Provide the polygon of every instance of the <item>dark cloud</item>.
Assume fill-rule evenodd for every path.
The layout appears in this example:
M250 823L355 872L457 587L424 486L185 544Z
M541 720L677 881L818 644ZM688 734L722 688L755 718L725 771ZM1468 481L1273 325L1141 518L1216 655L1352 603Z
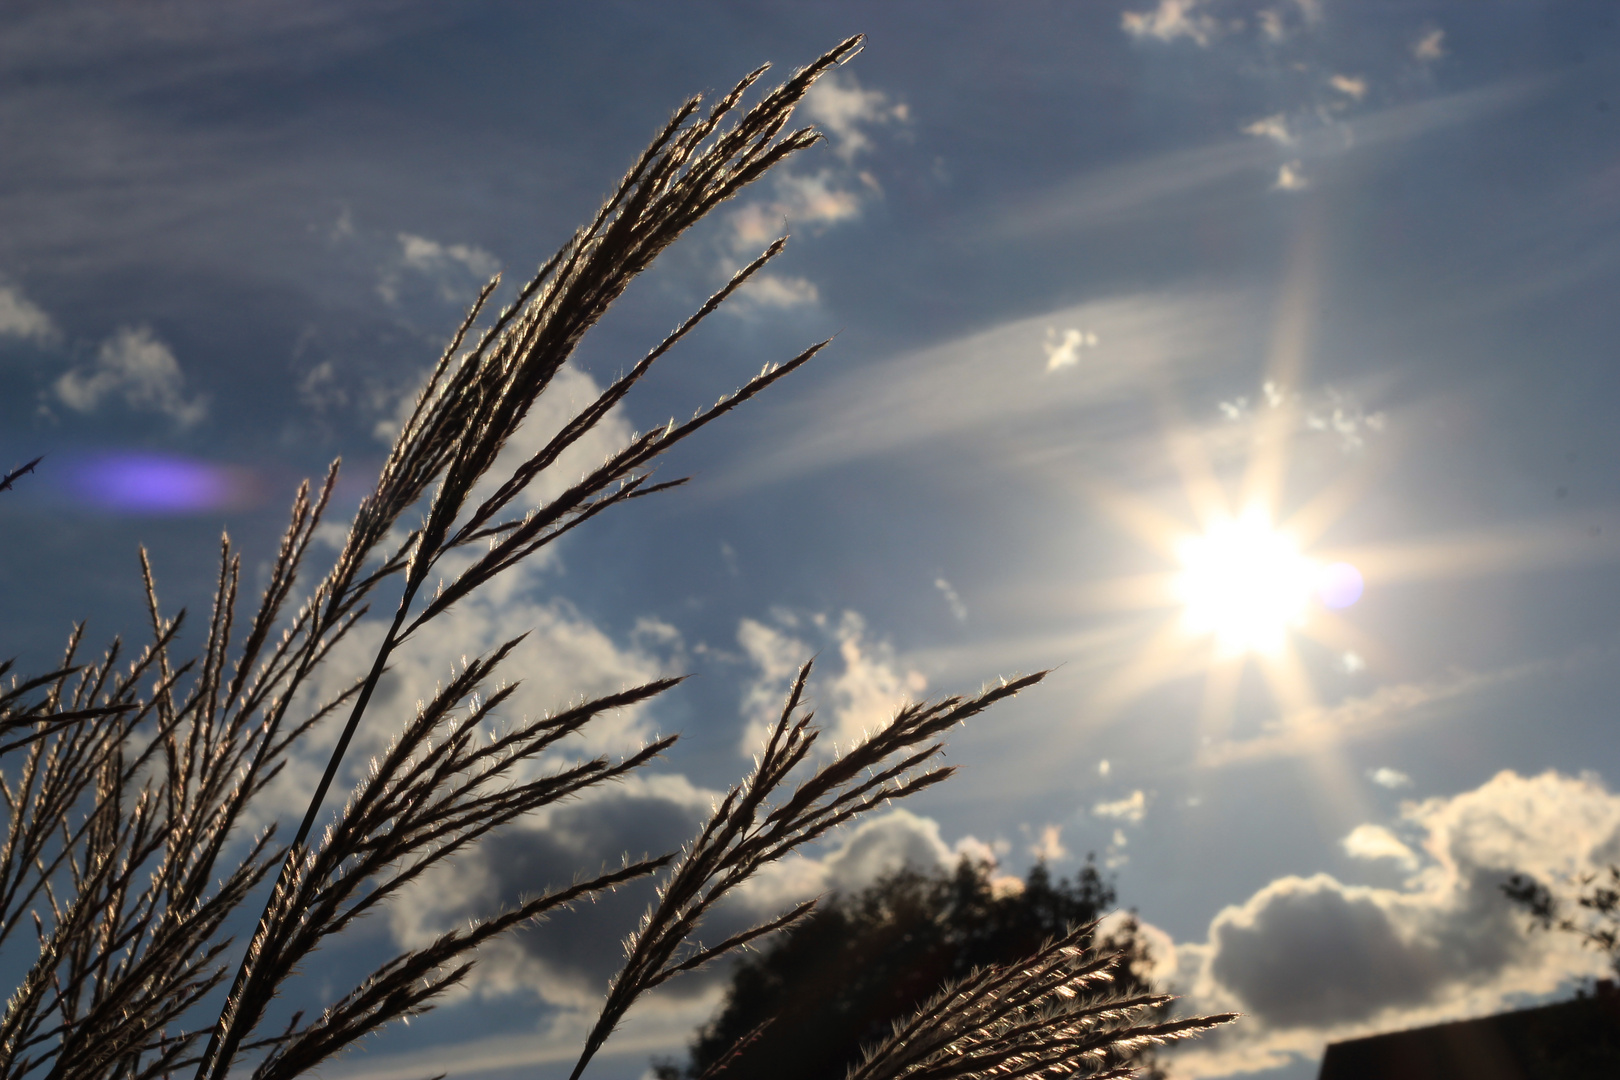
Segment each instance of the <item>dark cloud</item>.
M544 831L515 830L497 838L482 854L494 881L490 908L511 906L546 889L565 887L579 876L610 868L621 854L633 859L677 850L696 834L708 808L661 797L626 795L568 807L555 814ZM523 951L568 978L602 989L623 960L622 942L653 899L652 882L640 882L566 911L543 923L520 930L513 940Z
M1206 1006L1241 1008L1250 1022L1190 1053L1202 1061L1182 1060L1192 1075L1215 1075L1279 1065L1287 1054L1317 1054L1325 1041L1500 1011L1602 969L1602 959L1566 935L1529 933L1522 917L1503 897L1500 886L1515 870L1551 880L1600 865L1620 829L1620 801L1592 776L1570 777L1550 771L1528 778L1506 770L1472 791L1403 804L1388 842L1411 855L1410 875L1397 889L1346 884L1326 874L1275 879L1239 906L1226 908L1211 924L1208 942L1187 951L1200 970L1183 969ZM1362 844L1352 857L1375 860L1388 854L1379 844Z
M1248 920L1220 925L1213 936L1217 951L1211 969L1217 979L1239 997L1256 1018L1273 1027L1318 1026L1362 1019L1393 1005L1413 1004L1427 999L1437 984L1435 968L1406 943L1384 907L1368 896L1358 896L1324 874L1310 879L1289 878L1272 884Z
M709 795L669 776L600 794L552 810L539 826L513 828L495 836L455 866L428 881L399 904L393 919L394 934L404 944L416 944L468 919L491 915L631 860L673 852L693 838L710 811ZM553 1002L580 1004L602 993L623 960L623 942L655 898L653 879L644 879L559 912L545 921L522 928L482 956L472 984L486 992L531 992ZM712 941L743 928L751 913L735 908L719 912L704 925L704 939ZM714 975L675 979L670 992L685 996L703 990Z

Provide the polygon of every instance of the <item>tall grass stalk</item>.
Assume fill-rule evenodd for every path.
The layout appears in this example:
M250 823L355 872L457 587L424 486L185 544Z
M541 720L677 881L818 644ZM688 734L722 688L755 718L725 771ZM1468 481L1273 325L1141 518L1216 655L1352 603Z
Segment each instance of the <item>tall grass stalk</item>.
M482 734L516 688L498 677L518 638L470 661L399 725L390 745L337 808L327 798L382 675L401 647L470 594L605 510L681 483L653 481L652 467L666 450L809 361L826 341L762 372L692 418L643 431L536 509L522 511L519 499L627 395L648 369L784 249L778 239L524 462L494 475L501 453L590 327L665 248L727 198L820 138L812 128L788 129L793 109L819 77L860 50L860 37L844 42L744 109L741 99L767 69L754 71L704 113L695 97L678 109L599 210L495 315L485 317L498 280L484 288L428 377L330 569L306 585L306 562L338 481L335 463L320 484L301 486L259 604L242 620L240 556L226 537L199 653L181 658L174 647L187 614L165 615L145 551L141 555L151 639L132 653L117 639L100 657L85 659L80 624L54 670L0 687L0 794L8 811L0 857L0 951L27 967L0 1016L0 1078L143 1080L190 1072L202 1080L280 1080L304 1074L383 1025L424 1011L466 975L482 942L634 878L658 875L657 897L634 932L571 1074L577 1079L643 993L805 915L809 902L706 948L695 937L707 914L759 869L867 810L945 780L941 737L952 726L1040 681L1040 673L994 684L977 695L903 707L889 723L833 758L812 752L818 735L804 702L810 666L801 671L752 773L731 790L685 849L578 880L393 957L344 993L272 1031L266 1017L300 964L430 869L517 818L643 768L675 740L658 739L627 755L556 765L547 752L607 713L652 699L681 680L660 679ZM1133 1026L1148 1001L1109 998L1107 960L1079 960L1066 938L1026 968L983 973L921 1012L862 1065L859 1077L1058 1074L1112 1067L1108 1049L1179 1038L1225 1018ZM330 758L293 835L247 826L295 748L323 723L341 724ZM314 676L375 602L392 601L394 614L364 676L309 708ZM244 948L230 936L264 903Z

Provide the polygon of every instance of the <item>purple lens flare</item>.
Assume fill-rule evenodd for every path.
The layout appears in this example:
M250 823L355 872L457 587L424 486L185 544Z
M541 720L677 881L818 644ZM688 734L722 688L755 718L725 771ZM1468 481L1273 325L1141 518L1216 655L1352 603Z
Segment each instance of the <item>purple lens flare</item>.
M194 460L174 455L134 452L108 454L85 460L72 470L71 485L74 496L89 506L118 512L156 514L182 514L247 507L259 501L260 485L256 476L246 469Z
M1317 592L1325 606L1335 610L1350 607L1362 596L1365 581L1358 569L1349 563L1337 562L1322 568Z

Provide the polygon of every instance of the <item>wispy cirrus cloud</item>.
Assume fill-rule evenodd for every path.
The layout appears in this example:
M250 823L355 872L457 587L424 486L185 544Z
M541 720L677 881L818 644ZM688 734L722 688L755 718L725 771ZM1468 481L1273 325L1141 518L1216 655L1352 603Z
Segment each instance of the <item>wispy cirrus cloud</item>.
M1072 433L1078 414L1104 421L1104 410L1136 395L1148 380L1200 363L1241 354L1253 324L1242 317L1249 299L1238 292L1200 295L1152 294L1110 298L1045 315L1012 321L929 348L873 363L827 382L822 389L784 407L773 425L770 445L717 477L711 490L730 492L928 442L980 438L1015 421L1023 432L1049 421ZM1086 327L1076 347L1095 353L1099 362L1087 365L1085 378L1068 378L1074 369L1066 364L1051 372L1050 327Z
M1386 731L1396 724L1409 724L1424 718L1443 705L1478 694L1490 688L1527 678L1546 670L1550 664L1534 663L1490 672L1454 671L1425 680L1384 685L1364 695L1349 697L1333 705L1315 705L1286 714L1265 725L1258 735L1215 741L1200 748L1199 764L1212 767L1314 753L1350 740L1363 739Z
M1269 124L1243 137L1191 149L1173 151L1085 172L1037 193L978 222L963 223L964 236L982 244L1003 243L1039 236L1050 238L1075 236L1092 230L1154 220L1193 195L1247 174L1276 177L1280 147ZM1331 127L1316 122L1295 131L1292 108L1275 108L1246 126L1277 117L1293 141L1286 148L1291 158L1307 163L1353 154L1364 154L1425 137L1437 131L1478 122L1527 100L1549 85L1545 78L1527 76L1469 90L1337 117Z

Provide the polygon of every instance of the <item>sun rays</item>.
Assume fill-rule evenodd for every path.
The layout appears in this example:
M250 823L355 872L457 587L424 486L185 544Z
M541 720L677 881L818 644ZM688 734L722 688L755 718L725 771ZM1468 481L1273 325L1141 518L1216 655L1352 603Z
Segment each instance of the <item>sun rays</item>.
M1181 420L1167 395L1160 396L1166 447L1192 519L1174 517L1141 496L1088 483L1093 505L1165 563L1160 571L1098 584L1093 595L1117 611L1163 611L1170 615L1099 691L1095 703L1109 713L1159 685L1193 676L1204 680L1198 727L1207 739L1228 735L1246 672L1256 669L1283 717L1310 708L1318 702L1302 647L1311 642L1338 655L1366 656L1377 651L1340 612L1359 601L1366 581L1349 557L1316 549L1326 534L1354 505L1369 476L1366 459L1343 470L1340 478L1286 505L1285 496L1302 419L1291 392L1300 385L1310 349L1316 298L1316 230L1308 217L1291 252L1292 271L1278 302L1260 405L1246 417L1247 441L1239 461L1226 460L1207 432Z

